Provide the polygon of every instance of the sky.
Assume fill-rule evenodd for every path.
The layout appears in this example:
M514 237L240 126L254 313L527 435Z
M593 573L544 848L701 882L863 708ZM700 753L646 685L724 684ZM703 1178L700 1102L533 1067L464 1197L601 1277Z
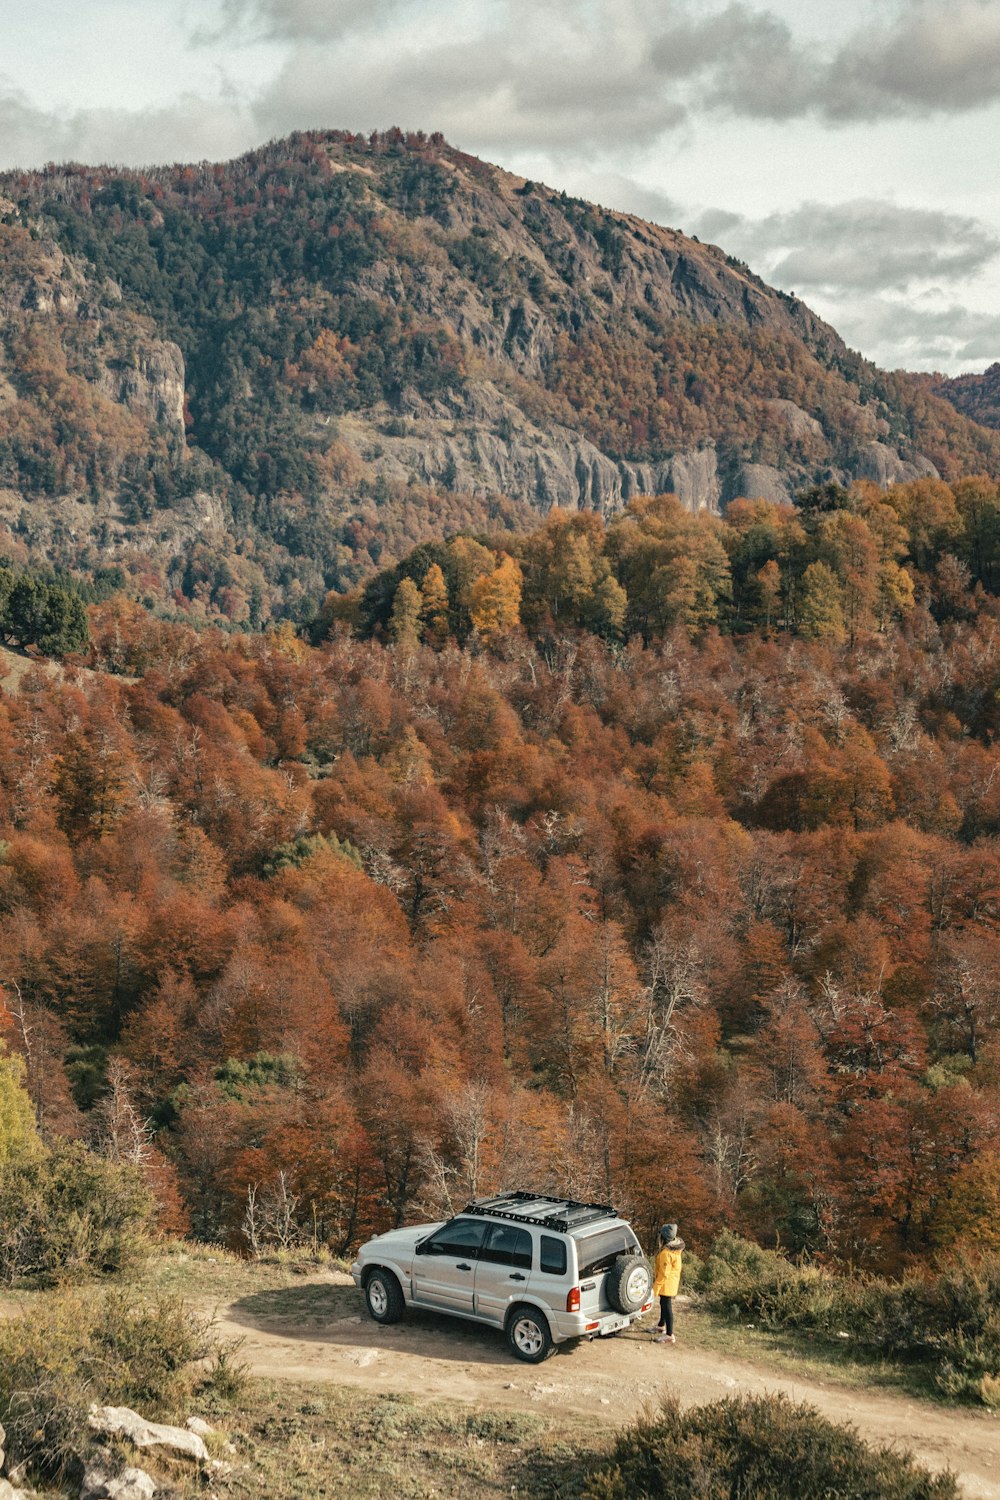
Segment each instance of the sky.
M0 167L38 167L51 160L133 165L230 157L295 129L422 129L526 176L711 240L745 260L770 283L798 294L865 354L890 368L978 371L1000 358L1000 0L608 0L21 0L5 0L0 57Z

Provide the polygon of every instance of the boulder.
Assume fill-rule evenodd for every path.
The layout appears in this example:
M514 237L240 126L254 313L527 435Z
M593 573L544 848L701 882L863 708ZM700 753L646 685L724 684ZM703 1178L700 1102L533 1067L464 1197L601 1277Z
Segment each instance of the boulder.
M138 1468L127 1467L115 1476L100 1463L92 1463L85 1470L80 1500L152 1500L157 1488L156 1483L149 1474Z
M30 1500L28 1492L14 1487L8 1480L0 1477L0 1500Z
M0 1470L2 1470L5 1457L5 1451L6 1433L2 1424L0 1424Z
M187 1429L149 1422L128 1408L100 1407L95 1405L90 1409L89 1422L92 1430L102 1435L126 1439L139 1449L152 1448L164 1448L176 1455L190 1458L197 1462L207 1462L208 1454L204 1441L198 1434Z
M185 1424L186 1428L204 1439L213 1434L216 1430L209 1424L198 1416L192 1416L187 1419Z

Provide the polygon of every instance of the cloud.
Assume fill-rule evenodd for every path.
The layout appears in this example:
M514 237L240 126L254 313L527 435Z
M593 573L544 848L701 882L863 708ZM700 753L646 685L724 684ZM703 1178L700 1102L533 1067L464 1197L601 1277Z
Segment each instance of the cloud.
M798 39L787 23L768 12L736 3L714 19L688 28L692 40L685 60L690 68L693 60L704 83L704 103L740 116L778 121L814 115L829 124L842 125L904 117L922 118L937 114L961 115L1000 101L1000 9L995 0L900 0L887 18L863 23L832 49ZM659 46L669 55L669 35Z
M963 113L1000 100L1000 7L992 0L921 0L905 9L888 25L863 27L845 43L821 79L822 111L829 120L874 121L894 115L926 116L936 113Z
M512 0L492 10L478 31L456 13L454 27L438 20L432 29L419 24L415 13L402 25L391 52L367 38L353 37L338 47L296 47L258 104L258 116L269 133L299 125L342 124L365 129L392 123L440 130L465 148L494 153L515 147L580 158L653 144L686 117L686 107L663 87L650 46L650 20L644 8L625 0L616 5L607 0L584 7L579 0L554 0L545 6Z
M210 40L213 36L246 33L273 38L311 42L338 39L350 33L383 24L392 12L401 8L406 0L368 0L360 6L356 0L223 0L220 29L198 33L198 40Z
M815 85L821 69L811 47L797 42L788 23L772 14L737 3L727 7L723 12L700 19L684 14L657 39L652 51L666 85L690 78L698 83L699 97L691 100L692 109L704 104L748 116L782 120L809 112L815 106Z
M0 139L3 143L3 164L26 168L39 167L50 161L141 166L180 160L201 160L210 155L222 158L245 150L256 129L248 111L239 99L223 90L213 99L187 94L167 106L137 111L89 108L64 115L39 109L19 91L0 81Z
M623 173L609 171L576 173L571 181L573 190L587 199L606 208L635 215L650 222L675 227L684 221L686 211L679 202L658 190L641 183Z
M513 146L549 150L567 159L639 150L709 113L780 122L811 117L831 126L981 109L1000 99L1000 4L991 0L897 0L883 20L866 21L831 44L804 35L766 5L737 0L720 8L689 0L663 0L655 7L629 0L496 0L488 7L469 6L464 0L374 0L363 8L351 0L224 0L230 24L255 26L289 44L283 65L260 100L260 118L271 130L334 122L368 128L393 122L441 129L464 145L494 153Z
M972 369L979 370L1000 358L1000 316L981 312L957 303L942 304L934 297L907 302L886 298L870 298L838 309L838 330L849 343L861 349L884 368L955 372Z
M909 207L875 199L860 199L838 204L805 203L795 210L753 219L718 210L703 213L694 223L701 236L718 240L728 250L735 251L784 288L835 294L902 291L931 282L956 283L980 272L1000 254L1000 237L992 228L975 219L938 210Z

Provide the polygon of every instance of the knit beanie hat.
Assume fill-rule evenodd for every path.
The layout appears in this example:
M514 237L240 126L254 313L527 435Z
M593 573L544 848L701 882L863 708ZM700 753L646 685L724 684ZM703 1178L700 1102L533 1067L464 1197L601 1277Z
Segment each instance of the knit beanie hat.
M678 1226L675 1222L662 1225L660 1232L660 1238L662 1243L668 1243L677 1238Z

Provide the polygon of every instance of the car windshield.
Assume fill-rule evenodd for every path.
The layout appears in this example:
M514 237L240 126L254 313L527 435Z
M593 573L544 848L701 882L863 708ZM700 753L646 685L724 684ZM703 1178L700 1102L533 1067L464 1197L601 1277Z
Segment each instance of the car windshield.
M622 1224L609 1229L585 1236L576 1236L579 1265L579 1277L583 1279L608 1270L617 1258L624 1253L636 1253L640 1247L629 1226Z

